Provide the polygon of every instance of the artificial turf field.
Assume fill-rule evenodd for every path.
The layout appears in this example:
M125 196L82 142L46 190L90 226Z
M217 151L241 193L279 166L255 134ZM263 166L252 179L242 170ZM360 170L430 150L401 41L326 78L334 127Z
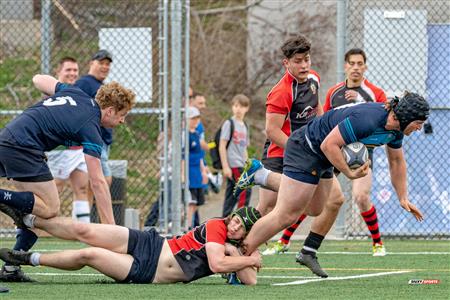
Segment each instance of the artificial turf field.
M0 299L121 299L125 300L144 299L446 299L450 299L450 241L401 240L384 240L389 255L382 257L371 257L370 241L336 241L324 240L319 255L319 262L330 275L329 279L321 279L315 276L307 269L295 263L295 251L299 249L301 242L294 242L288 254L272 256L264 256L263 267L258 274L258 286L224 285L224 280L218 276L204 278L189 284L181 284L154 285L118 284L90 268L70 272L42 267L24 267L24 271L38 282L32 283L0 283L10 289L10 293L0 293ZM41 238L33 249L37 251L52 251L85 247L80 243L63 241L51 238ZM407 282L412 279L432 279L439 280L439 284L430 284L412 285ZM13 239L1 239L0 247L12 247Z

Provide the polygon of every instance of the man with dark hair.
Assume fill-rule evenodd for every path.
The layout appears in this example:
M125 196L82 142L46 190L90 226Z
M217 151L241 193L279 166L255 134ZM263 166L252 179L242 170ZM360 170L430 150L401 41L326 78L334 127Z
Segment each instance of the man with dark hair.
M45 219L55 217L60 209L60 200L55 182L46 162L45 151L49 151L60 145L70 146L77 145L82 145L90 181L97 200L100 216L109 222L114 222L112 218L112 208L110 191L101 170L100 159L102 141L100 127L112 128L124 123L125 117L134 104L135 96L133 92L114 82L102 87L94 100L77 87L61 83L49 75L35 75L32 80L37 89L50 96L30 107L6 125L0 132L0 176L10 179L15 186L15 190L0 189L0 210L13 217L12 210L16 210L21 215L31 216L33 214ZM15 250L28 251L37 240L37 236L25 226L21 219L15 219L17 226L22 230L22 234L17 236ZM0 275L0 280L9 281L30 281L20 269L4 267Z
M392 184L397 194L400 204L406 211L411 212L418 221L423 221L423 214L408 200L407 185L407 170L402 148L403 137L421 129L429 114L430 107L426 100L418 94L412 93L407 93L400 99L396 98L388 103L372 103L350 104L329 111L322 116L314 119L305 126L296 131L289 137L285 151L283 171L282 175L268 170L257 160L250 160L236 186L237 193L255 183L278 191L278 196L275 208L267 215L263 217L256 223L253 231L246 238L244 242L246 249L250 253L286 226L293 222L302 213L313 216L319 216L331 191L333 174L333 167L341 172L350 179L356 179L366 176L369 171L369 161L359 168L351 169L347 164L341 152L341 147L358 141L372 147L386 145ZM308 250L314 252L314 247L321 243L316 235L310 237ZM310 261L304 263L310 266L318 266ZM315 254L308 257L316 261ZM319 274L324 278L328 274Z
M382 102L386 102L386 96L383 90L370 82L363 76L367 69L365 52L361 49L357 48L352 48L345 55L345 63L344 68L346 75L346 80L332 87L328 90L324 106L324 112L334 108L351 103ZM379 231L378 220L375 208L370 199L370 194L372 177L372 173L370 168L368 175L361 178L355 179L352 186L353 198L360 209L361 215L366 223L371 233L373 241L373 256L385 256L385 249ZM332 226L345 199L337 179L333 177L333 186L329 197L322 213L313 221L311 229L310 236L315 236L319 243L315 244L320 246L321 242ZM306 245L297 256L297 261L302 264L305 260L310 260L308 256L315 255L318 249L311 245ZM373 168L373 148L369 148L369 156L372 163L370 167ZM319 263L314 268L314 270L321 270ZM326 274L322 271L317 271L319 276ZM286 238L279 241L287 244ZM296 229L291 228L287 231L293 231ZM308 237L305 241L309 241Z
M301 35L289 39L282 45L281 50L284 57L282 62L286 72L279 82L274 86L267 96L266 107L266 131L267 139L264 148L262 160L266 168L274 172L281 174L283 169L283 160L286 143L291 133L307 124L311 120L318 115L322 115L323 111L319 101L319 95L320 77L315 71L311 69L311 63L310 52L311 44L307 38ZM257 209L264 215L270 212L275 205L278 193L262 187L260 190L260 199ZM276 252L285 252L289 245L279 242L269 246L269 248L262 254L270 254ZM297 228L304 217L299 215L299 217L292 226ZM287 241L294 231L285 231L283 236Z
M0 258L7 262L20 265L47 266L67 270L78 270L85 266L89 266L114 279L119 282L128 283L161 283L190 282L215 273L236 272L241 282L250 285L256 284L256 270L261 267L261 257L257 250L248 256L242 256L237 248L260 216L259 212L251 207L244 207L235 211L226 218L212 218L184 235L165 239L153 229L149 231L141 231L115 225L78 223L66 218L41 219L37 216L30 225L44 230L57 237L68 240L77 240L94 247L75 250L69 250L53 253L29 253L6 249L0 249Z

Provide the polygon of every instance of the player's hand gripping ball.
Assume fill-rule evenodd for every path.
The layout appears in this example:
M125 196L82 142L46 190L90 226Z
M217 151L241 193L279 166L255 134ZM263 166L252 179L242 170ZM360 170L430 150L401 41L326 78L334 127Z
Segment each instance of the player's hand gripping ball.
M366 147L363 143L359 142L355 142L350 144L344 145L341 149L345 160L347 163L350 169L355 169L363 165L368 159L368 151Z

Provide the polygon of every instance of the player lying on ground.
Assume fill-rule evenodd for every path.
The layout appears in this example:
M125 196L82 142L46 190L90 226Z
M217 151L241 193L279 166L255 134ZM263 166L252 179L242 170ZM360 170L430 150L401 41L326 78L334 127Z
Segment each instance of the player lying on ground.
M334 166L351 180L367 175L369 168L369 161L357 169L350 169L343 157L340 149L343 145L359 141L365 144L373 146L387 145L386 149L388 158L392 184L397 194L401 206L419 221L423 219L422 213L409 200L407 190L407 170L402 148L403 137L421 129L429 114L429 105L425 99L416 93L408 93L401 99L396 98L389 103L367 103L343 106L337 109L332 110L313 120L290 136L285 150L283 175L265 169L259 161L253 160L244 170L239 181L236 186L236 193L256 183L279 191L275 208L256 223L253 231L246 237L243 246L251 254L256 248L287 226L294 223L301 213L314 216L320 215L327 197L331 191ZM303 263L311 268L317 263L314 251L310 257L312 261Z
M24 252L7 249L0 249L0 258L6 262L17 265L47 266L65 270L78 270L85 266L89 266L110 277L120 282L145 283L162 283L189 282L216 273L236 272L241 282L250 285L256 284L256 270L261 267L261 255L256 251L249 256L242 256L236 247L241 243L253 225L260 217L259 211L251 207L244 207L235 211L226 218L219 218L211 219L182 236L166 239L162 237L155 231L139 231L116 225L79 223L68 218L57 217L50 219L45 219L28 215L24 218L27 225L44 230L56 237L68 240L77 240L93 247L76 250L67 250L55 253ZM10 208L7 213L14 218L22 217Z

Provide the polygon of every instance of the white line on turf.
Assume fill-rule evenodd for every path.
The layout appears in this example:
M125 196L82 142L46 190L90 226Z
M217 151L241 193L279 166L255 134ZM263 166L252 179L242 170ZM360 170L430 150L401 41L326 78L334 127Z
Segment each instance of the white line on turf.
M450 255L450 252L386 252L387 255ZM345 255L368 255L372 256L372 252L366 251L368 252L342 252L334 251L320 252L319 250L318 254ZM284 252L284 254L296 254L299 252Z
M293 282L281 283L271 284L276 286L295 285L299 285L308 283L312 282L325 281L333 281L342 280L355 279L373 277L374 277L399 274L408 273L411 271L404 270L406 271L387 272L377 273L348 276L333 277L323 278L310 279L294 281Z
M450 252L388 252L385 254L390 255L450 255ZM372 256L372 252L366 251L368 252L347 252L331 251L327 251L325 252L318 252L318 254L333 255L368 255ZM63 251L69 249L33 249L34 252L58 252ZM289 251L291 252L285 252L282 254L287 254L291 255L299 253L297 252L293 252Z

